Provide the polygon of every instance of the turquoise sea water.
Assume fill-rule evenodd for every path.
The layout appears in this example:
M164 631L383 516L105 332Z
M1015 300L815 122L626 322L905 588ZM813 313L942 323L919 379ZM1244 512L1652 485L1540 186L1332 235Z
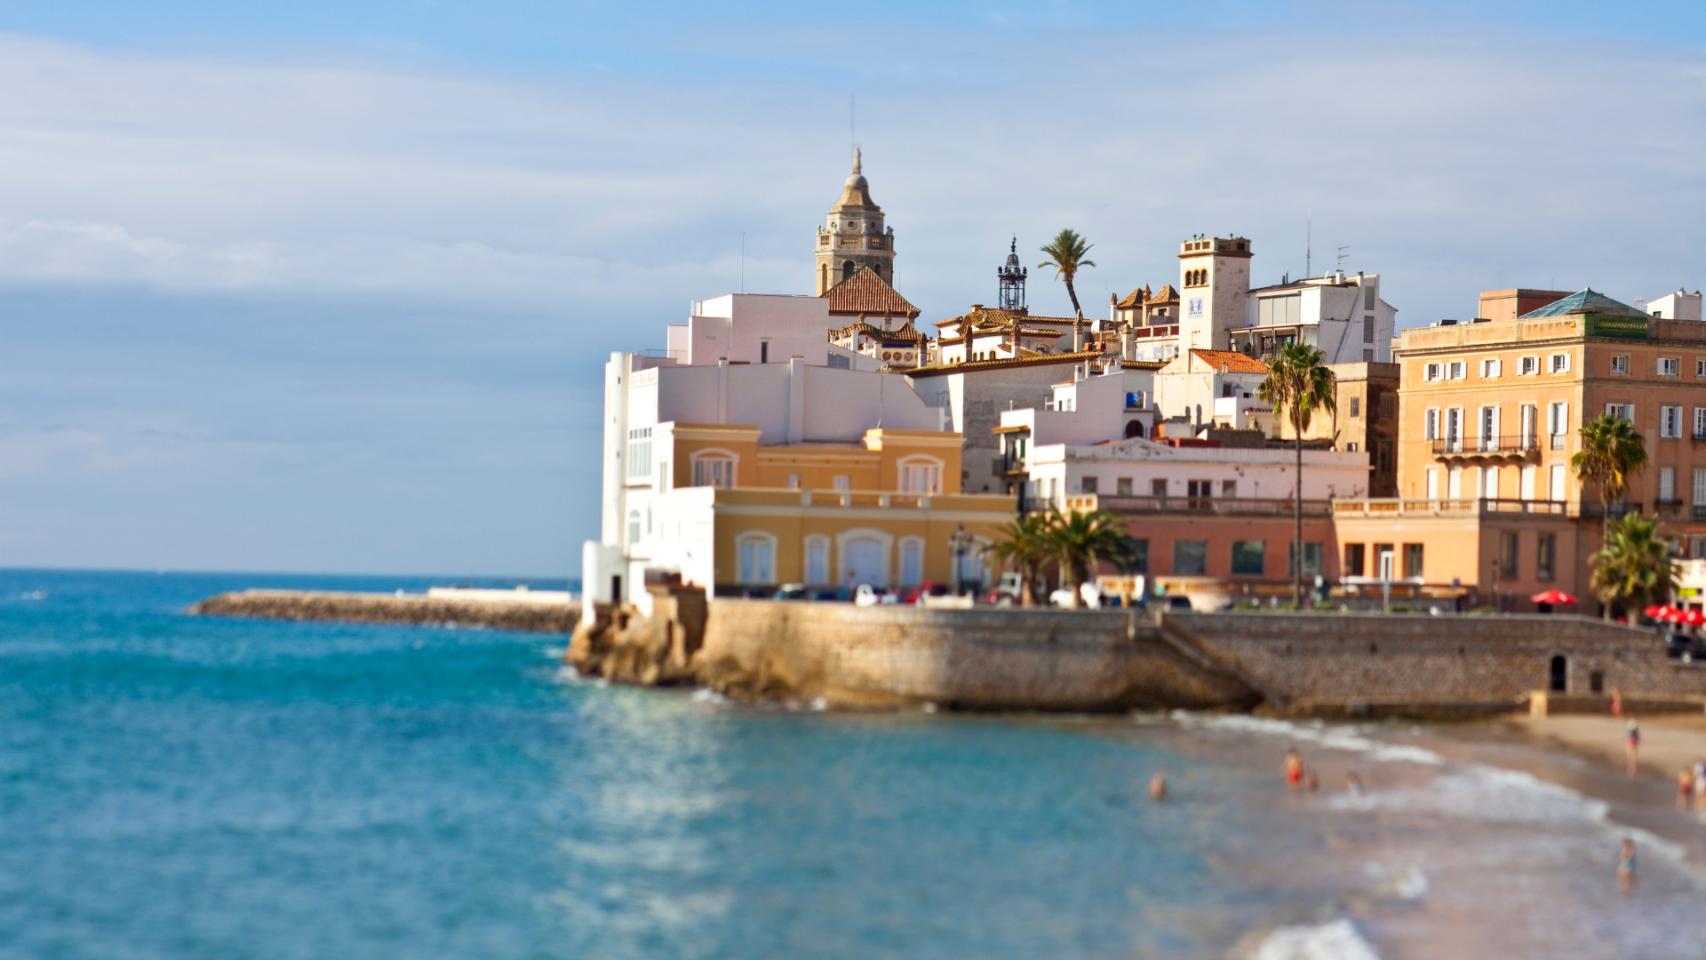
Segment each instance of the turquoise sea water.
M1194 718L968 718L942 714L852 715L734 706L702 694L621 689L580 681L560 668L561 639L490 631L259 622L185 617L188 602L244 585L416 590L424 580L0 571L0 958L731 957L1289 957L1431 956L1440 943L1504 944L1499 956L1543 955L1553 932L1582 956L1647 955L1613 896L1604 923L1571 908L1606 903L1606 813L1577 791L1485 767L1481 757L1431 753L1414 732L1307 728ZM1698 886L1685 868L1655 856L1639 906L1644 938L1699 937ZM1276 786L1279 751L1302 741L1330 785L1321 795L1293 796ZM1353 763L1379 789L1364 803L1332 790ZM1157 807L1144 797L1151 773L1167 772L1174 799ZM1483 856L1505 864L1491 883Z

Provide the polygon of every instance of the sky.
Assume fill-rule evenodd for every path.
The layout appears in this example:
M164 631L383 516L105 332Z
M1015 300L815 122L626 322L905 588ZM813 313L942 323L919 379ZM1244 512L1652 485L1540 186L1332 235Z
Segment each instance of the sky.
M706 4L459 3L448 0L0 3L0 566L572 576L597 520L601 368L611 350L657 348L692 300L739 289L809 294L815 231L845 178L851 138L897 238L896 285L935 322L995 296L993 273L1013 235L1034 266L1045 237L1070 225L1096 244L1078 286L1089 310L1144 283L1176 282L1176 243L1195 233L1250 236L1257 282L1303 273L1308 234L1316 267L1378 272L1403 327L1472 316L1481 288L1596 288L1626 301L1706 285L1706 7L1695 4L1008 3ZM1029 301L1036 312L1069 313L1061 286L1033 267Z

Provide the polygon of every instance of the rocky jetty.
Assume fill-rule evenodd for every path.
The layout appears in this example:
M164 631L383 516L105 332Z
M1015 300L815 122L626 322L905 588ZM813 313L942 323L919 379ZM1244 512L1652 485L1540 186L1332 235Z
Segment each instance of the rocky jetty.
M512 598L501 598L486 590L472 596L456 596L452 590L431 595L272 590L247 590L221 594L190 606L189 612L196 615L242 617L298 621L327 621L437 626L476 626L507 630L569 634L579 618L579 605L565 600L552 600L519 592Z

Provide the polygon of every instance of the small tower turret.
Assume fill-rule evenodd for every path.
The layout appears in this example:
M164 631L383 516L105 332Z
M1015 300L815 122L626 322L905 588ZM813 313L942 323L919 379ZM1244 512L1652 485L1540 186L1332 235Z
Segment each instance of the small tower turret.
M1005 262L997 271L999 285L998 298L998 306L1004 310L1021 311L1026 310L1026 299L1025 288L1028 269L1021 265L1016 252L1016 236L1010 242L1010 252Z

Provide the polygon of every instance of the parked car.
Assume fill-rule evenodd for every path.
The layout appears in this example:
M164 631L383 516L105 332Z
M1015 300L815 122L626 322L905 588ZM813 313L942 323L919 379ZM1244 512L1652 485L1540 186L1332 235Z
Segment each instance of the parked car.
M949 591L946 585L927 581L918 586L903 589L898 595L898 603L908 605L923 605L926 597L943 597L949 595Z
M865 607L878 605L883 602L884 593L876 588L869 584L859 584L853 591L853 602L856 606Z
M986 593L984 599L986 603L999 606L1015 606L1021 602L1023 591L1022 577L1017 572L1009 571L1001 574L1000 578L996 585Z
M1678 659L1685 663L1706 662L1706 640L1690 634L1678 632L1668 632L1665 637L1667 654L1671 659Z
M1174 594L1162 598L1162 608L1166 610L1173 610L1189 612L1194 608L1188 596Z

